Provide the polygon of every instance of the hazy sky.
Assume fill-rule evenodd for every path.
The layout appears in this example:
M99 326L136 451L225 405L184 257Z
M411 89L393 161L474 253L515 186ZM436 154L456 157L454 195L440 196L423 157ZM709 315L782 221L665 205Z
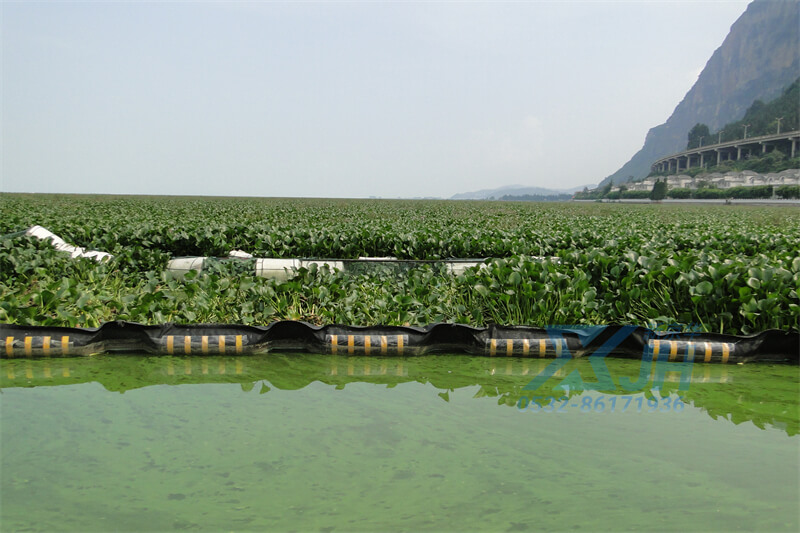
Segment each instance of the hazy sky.
M2 2L2 191L279 196L450 196L458 192L516 184L560 188L596 183L619 168L642 146L649 128L665 122L749 2L745 1L559 1L547 2L326 2L322 3L236 2Z

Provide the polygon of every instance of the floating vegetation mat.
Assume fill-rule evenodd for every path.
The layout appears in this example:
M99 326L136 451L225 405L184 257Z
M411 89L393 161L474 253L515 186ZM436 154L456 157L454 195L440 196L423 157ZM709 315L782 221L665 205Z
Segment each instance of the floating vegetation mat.
M751 335L771 329L796 332L800 323L800 208L787 207L638 205L606 204L227 198L136 197L0 194L0 294L0 323L36 326L96 327L118 319L152 325L170 322L263 325L282 320L301 320L315 324L420 326L442 322L475 325L619 324L657 328L675 323L687 325L700 332ZM315 258L290 270L278 267L283 279L261 277L255 258L204 262L201 271L166 272L171 260L180 257L224 257L233 252L294 264L291 258ZM63 252L32 236L11 236L39 223L72 246ZM392 257L403 261L379 264L356 261L360 257ZM109 253L103 261L71 255L94 250ZM457 258L494 258L471 266Z

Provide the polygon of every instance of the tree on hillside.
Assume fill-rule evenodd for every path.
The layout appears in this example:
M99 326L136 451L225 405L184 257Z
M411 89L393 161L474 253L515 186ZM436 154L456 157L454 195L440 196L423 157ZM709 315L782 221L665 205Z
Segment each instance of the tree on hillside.
M743 120L747 121L751 121L759 117L760 114L764 113L766 105L762 100L756 99L751 105L746 112L744 116Z
M653 188L650 194L650 199L653 201L659 201L663 200L666 196L667 192L667 184L666 180L658 179L655 183Z
M715 143L719 137L722 142L737 140L744 138L744 125L748 126L747 130L748 138L761 135L774 134L778 132L778 123L780 119L780 132L786 132L800 129L800 77L784 90L783 95L767 103L760 100L755 100L748 109L741 120L725 124L720 130L712 135Z
M692 127L688 134L688 138L687 149L697 148L703 145L713 144L710 137L710 132L708 126L704 124L698 123Z

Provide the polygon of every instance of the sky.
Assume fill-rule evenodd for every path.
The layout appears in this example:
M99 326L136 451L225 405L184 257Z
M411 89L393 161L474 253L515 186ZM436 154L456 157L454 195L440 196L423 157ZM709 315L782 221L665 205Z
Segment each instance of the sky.
M597 183L620 168L643 144L648 129L667 121L749 1L557 1L515 2L1 2L0 7L2 38L2 160L0 191L84 193L304 197L450 197L456 193L512 185L564 189Z

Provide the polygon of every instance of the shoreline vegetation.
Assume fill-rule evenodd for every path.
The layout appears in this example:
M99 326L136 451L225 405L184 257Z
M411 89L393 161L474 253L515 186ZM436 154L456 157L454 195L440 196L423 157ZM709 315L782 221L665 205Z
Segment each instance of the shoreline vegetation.
M663 177L649 177L639 182L629 182L615 187L611 182L602 188L575 193L573 200L634 200L693 199L697 200L720 199L800 199L800 168L790 168L779 172L762 174L752 171L737 171L705 173L685 173Z

